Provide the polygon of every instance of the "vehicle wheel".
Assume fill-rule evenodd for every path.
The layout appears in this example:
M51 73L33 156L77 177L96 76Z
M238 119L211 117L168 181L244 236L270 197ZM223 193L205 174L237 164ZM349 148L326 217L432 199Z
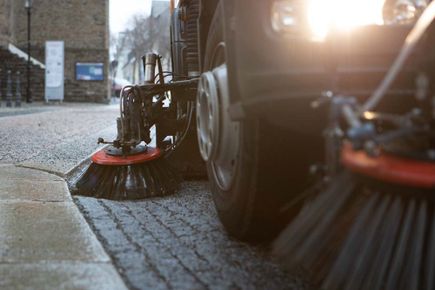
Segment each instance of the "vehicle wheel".
M207 169L214 201L221 221L230 234L240 239L248 241L265 241L274 237L297 211L300 205L296 204L290 211L281 211L283 207L297 192L301 192L306 184L309 165L315 155L306 155L310 148L318 145L313 138L289 133L283 129L272 125L260 119L248 119L241 122L232 122L228 112L229 104L228 73L226 63L222 12L219 4L209 30L202 75L198 89L197 106L197 127L200 152L207 165Z

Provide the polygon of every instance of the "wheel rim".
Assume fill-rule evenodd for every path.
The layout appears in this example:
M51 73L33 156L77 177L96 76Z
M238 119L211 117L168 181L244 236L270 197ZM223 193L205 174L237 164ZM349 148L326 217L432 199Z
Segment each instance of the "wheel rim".
M197 101L197 125L199 146L202 157L209 165L214 178L219 188L225 191L230 189L234 181L235 174L238 163L240 126L238 122L233 122L230 117L228 111L229 105L228 72L225 57L225 47L224 43L219 43L214 51L211 61L210 70L203 73L199 85Z
M198 91L197 102L197 119L198 137L200 152L203 159L207 162L211 160L216 154L216 149L219 138L219 110L218 112L219 104L217 88L218 87L216 81L212 72L206 72L202 74Z

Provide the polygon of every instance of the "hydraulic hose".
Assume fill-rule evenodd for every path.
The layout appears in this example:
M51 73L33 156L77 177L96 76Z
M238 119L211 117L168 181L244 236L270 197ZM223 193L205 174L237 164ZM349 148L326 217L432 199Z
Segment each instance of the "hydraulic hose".
M389 70L386 76L378 87L371 96L362 107L360 113L373 110L383 98L393 82L397 77L404 65L407 60L416 47L419 42L432 23L435 18L435 1L432 1L422 14L413 28L406 38L405 43L402 48L398 56Z

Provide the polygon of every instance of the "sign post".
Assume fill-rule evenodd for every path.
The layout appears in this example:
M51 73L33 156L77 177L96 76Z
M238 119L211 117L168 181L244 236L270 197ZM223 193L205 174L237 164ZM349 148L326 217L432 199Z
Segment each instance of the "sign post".
M45 61L46 65L45 74L45 102L54 101L58 101L62 102L64 99L64 41L47 41L45 48Z

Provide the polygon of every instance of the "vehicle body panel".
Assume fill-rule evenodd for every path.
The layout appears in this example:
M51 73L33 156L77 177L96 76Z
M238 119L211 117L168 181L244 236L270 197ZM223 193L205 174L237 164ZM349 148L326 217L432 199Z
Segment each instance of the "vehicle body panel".
M300 126L294 124L304 119L306 125L303 130L317 134L324 116L310 108L310 102L320 97L323 91L330 91L334 93L367 98L380 82L397 55L410 29L408 26L373 26L361 28L347 33L336 33L325 42L312 42L306 32L300 31L293 35L276 33L271 27L271 0L258 1L244 0L221 0L221 5L217 6L218 1L202 0L198 27L200 65L204 54L209 25L215 9L223 9L225 20L225 35L231 104L230 112L234 120L255 115L300 131ZM389 94L402 95L412 95L414 87L415 73L413 63L415 59L407 67L391 90ZM190 0L184 0L179 3L188 3Z

